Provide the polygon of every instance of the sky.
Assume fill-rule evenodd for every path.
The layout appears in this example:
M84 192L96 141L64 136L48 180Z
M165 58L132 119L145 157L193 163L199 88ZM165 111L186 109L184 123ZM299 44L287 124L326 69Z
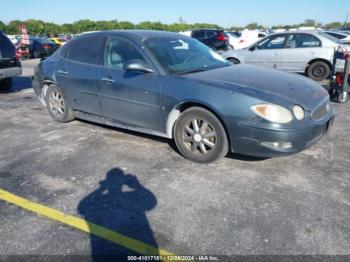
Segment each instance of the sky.
M224 27L237 26L242 26L252 22L257 22L262 25L269 26L281 24L295 24L300 23L309 18L317 20L318 22L325 23L336 21L344 22L348 12L350 12L350 0L230 0L220 0L220 1L208 0L97 0L0 0L0 20L6 23L15 19L23 20L30 19L40 19L46 22L65 23L70 23L80 19L101 20L110 20L115 19L119 21L129 21L135 23L142 21L150 21L154 22L159 21L163 23L172 23L177 22L181 16L187 23L204 22L217 24Z

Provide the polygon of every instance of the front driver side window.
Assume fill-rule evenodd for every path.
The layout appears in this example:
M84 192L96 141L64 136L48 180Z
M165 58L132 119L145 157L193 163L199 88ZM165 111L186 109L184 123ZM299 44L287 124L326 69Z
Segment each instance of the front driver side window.
M267 38L263 40L257 44L257 49L279 49L284 48L284 43L286 36L284 35L276 35Z
M118 38L109 38L107 41L104 56L104 65L107 67L118 69L122 69L125 63L126 63L132 60L138 59L144 61L142 54L130 43L128 41Z

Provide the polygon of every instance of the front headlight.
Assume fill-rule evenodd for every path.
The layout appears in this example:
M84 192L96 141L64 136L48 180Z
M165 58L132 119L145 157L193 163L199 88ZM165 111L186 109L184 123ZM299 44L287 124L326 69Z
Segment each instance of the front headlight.
M293 118L291 111L281 106L273 104L259 104L251 107L251 110L256 114L264 119L274 123L278 123L283 124L291 122Z

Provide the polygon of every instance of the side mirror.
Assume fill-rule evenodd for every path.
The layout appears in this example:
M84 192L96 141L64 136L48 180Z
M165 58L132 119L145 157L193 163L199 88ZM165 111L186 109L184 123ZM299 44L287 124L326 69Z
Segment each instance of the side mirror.
M132 60L124 64L123 69L126 71L132 71L137 72L150 73L154 72L153 70L148 67L147 66L142 60L136 59L134 60Z

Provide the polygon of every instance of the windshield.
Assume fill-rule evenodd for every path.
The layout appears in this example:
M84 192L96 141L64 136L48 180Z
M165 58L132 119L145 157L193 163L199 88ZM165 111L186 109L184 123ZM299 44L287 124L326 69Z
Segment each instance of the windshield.
M150 38L145 41L145 45L147 46L164 69L170 74L183 74L223 67L231 65L232 64L208 47L195 39L180 37Z

